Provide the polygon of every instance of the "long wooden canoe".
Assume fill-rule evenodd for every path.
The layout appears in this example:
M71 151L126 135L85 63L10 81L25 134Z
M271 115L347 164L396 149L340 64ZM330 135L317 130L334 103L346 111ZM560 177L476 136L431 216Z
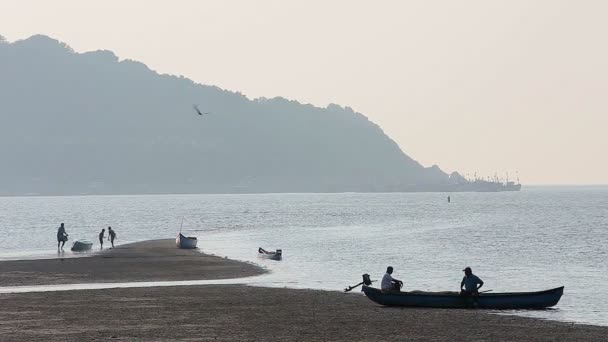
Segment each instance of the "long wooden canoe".
M469 308L492 309L542 309L554 306L558 303L563 293L564 286L548 290L535 292L493 293L482 293L477 296L462 296L456 292L424 292L420 291L406 292L384 292L378 289L367 286L363 286L362 290L369 299L381 305L388 306L420 307L439 308Z

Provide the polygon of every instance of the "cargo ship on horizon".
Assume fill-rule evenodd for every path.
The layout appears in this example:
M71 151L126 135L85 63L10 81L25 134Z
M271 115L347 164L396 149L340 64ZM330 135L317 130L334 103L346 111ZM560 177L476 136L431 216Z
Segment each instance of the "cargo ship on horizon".
M490 177L484 178L479 178L476 173L472 180L455 172L450 175L450 179L453 185L453 191L476 192L490 192L513 191L520 191L522 186L518 178L517 182L510 181L508 177L504 180L500 180L496 175L491 179Z

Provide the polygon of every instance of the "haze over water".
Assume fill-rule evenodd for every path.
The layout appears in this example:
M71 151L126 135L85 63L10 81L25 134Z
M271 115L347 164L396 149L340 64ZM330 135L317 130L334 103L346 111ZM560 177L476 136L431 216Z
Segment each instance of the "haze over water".
M555 310L516 313L551 319L608 325L608 302L602 294L608 290L608 187L539 187L511 193L451 193L452 203L446 201L447 194L435 193L210 195L26 197L0 197L0 233L5 237L0 243L0 258L56 257L56 227L64 221L71 240L85 238L95 241L98 232L109 225L117 231L120 243L175 236L184 215L184 232L198 237L202 251L259 263L273 271L261 285L338 290L359 282L361 274L368 273L379 280L388 264L395 267L395 277L404 280L406 290L458 290L463 268L469 265L485 282L484 290L503 291L535 291L565 285L565 293ZM277 262L257 259L257 246L269 249L283 248L284 260Z

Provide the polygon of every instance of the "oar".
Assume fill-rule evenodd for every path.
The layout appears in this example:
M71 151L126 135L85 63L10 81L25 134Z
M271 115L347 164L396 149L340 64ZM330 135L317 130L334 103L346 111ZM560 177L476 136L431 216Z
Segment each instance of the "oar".
M484 293L494 291L491 289L489 290L480 291L479 293Z

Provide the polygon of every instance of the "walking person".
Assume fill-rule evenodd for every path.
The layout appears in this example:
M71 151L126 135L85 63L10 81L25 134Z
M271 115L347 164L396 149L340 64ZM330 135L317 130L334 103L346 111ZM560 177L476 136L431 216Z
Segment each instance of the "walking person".
M58 228L57 235L58 247L58 251L63 249L64 246L66 241L68 240L68 235L66 232L65 228L64 223L61 223L60 227Z
M105 229L101 229L103 230L99 233L99 240L101 247L102 250L103 248L103 244L105 236Z
M114 241L116 238L116 234L114 230L110 227L108 227L108 239L111 243L113 249L114 245Z

